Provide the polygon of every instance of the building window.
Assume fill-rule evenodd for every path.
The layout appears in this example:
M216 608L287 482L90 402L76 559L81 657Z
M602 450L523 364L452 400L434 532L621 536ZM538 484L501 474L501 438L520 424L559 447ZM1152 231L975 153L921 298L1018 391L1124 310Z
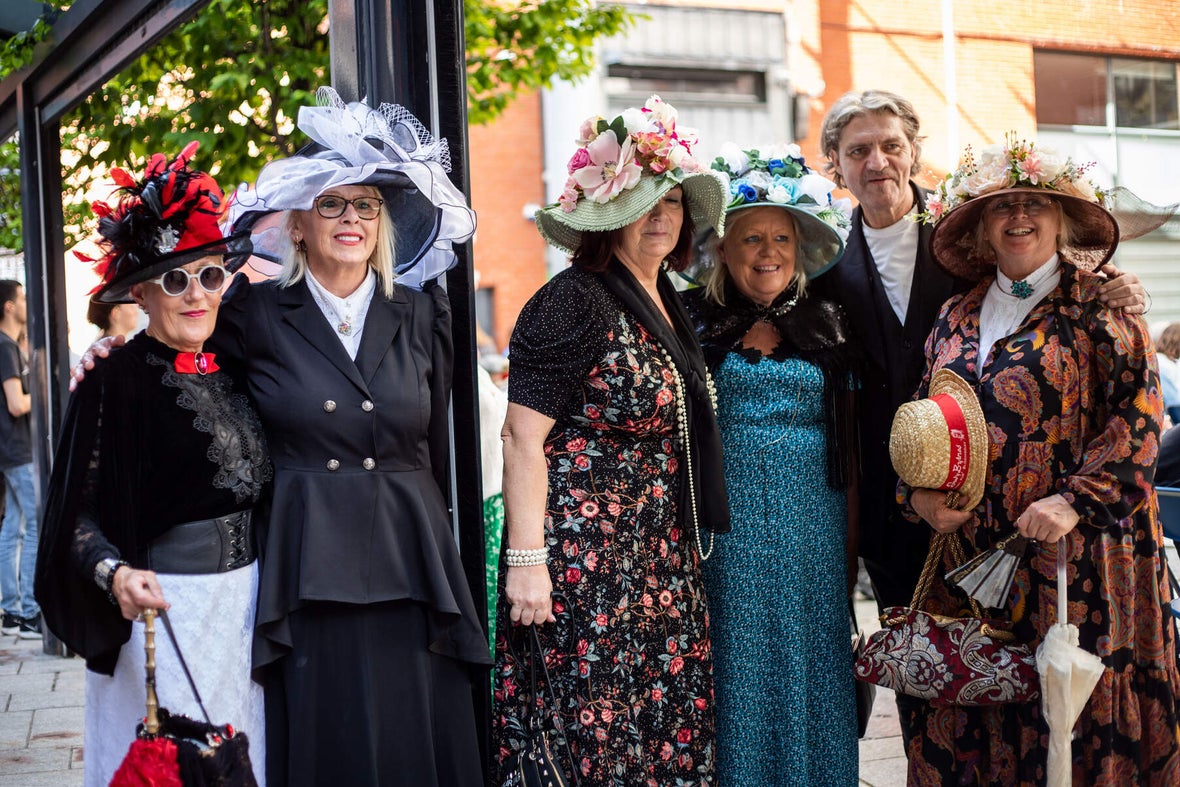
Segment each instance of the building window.
M702 101L724 104L760 104L766 102L766 74L759 71L753 71L616 64L608 65L605 88L609 95L621 97L639 97L640 103L650 95L657 94L673 104L678 100L695 102Z
M1112 119L1115 127L1165 130L1180 130L1180 91L1176 62L1098 56L1048 51L1034 51L1034 78L1036 93L1037 120L1039 125L1108 127Z
M1116 124L1121 127L1129 127L1176 130L1180 128L1180 120L1178 116L1177 67L1175 63L1144 60L1110 59L1116 102Z

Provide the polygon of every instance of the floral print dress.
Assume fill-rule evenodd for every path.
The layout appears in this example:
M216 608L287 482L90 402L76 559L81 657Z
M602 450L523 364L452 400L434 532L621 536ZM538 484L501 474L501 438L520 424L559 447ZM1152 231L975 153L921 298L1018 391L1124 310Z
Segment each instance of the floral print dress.
M1034 501L1060 493L1081 516L1077 526L1066 535L1069 621L1080 629L1080 647L1101 657L1106 669L1074 728L1073 783L1077 785L1180 785L1177 703L1180 688L1169 602L1171 597L1153 482L1163 410L1154 356L1143 320L1104 308L1096 299L1100 279L1065 263L1058 288L1037 305L1016 331L993 346L989 362L981 368L978 356L979 310L992 278L946 303L927 344L928 370L919 396L924 396L932 371L948 367L976 386L988 425L990 467L984 499L963 531L969 556L1013 532L1016 519ZM922 704L914 714L908 752L910 785L967 784L1043 785L1049 732L1038 701L985 708L935 708ZM1016 636L1035 650L1056 620L1056 544L1033 545L1019 567L1007 608ZM956 614L964 598L937 580L928 609Z
M558 622L537 629L560 704L560 722L571 748L580 785L663 786L714 784L714 734L711 657L705 596L691 530L684 527L678 510L680 453L675 441L676 403L673 373L659 345L593 274L572 267L554 277L523 309L511 345L510 400L557 419L544 447L548 465L548 564L558 598L554 611ZM501 594L494 680L493 732L501 764L522 745L528 677L516 655L524 654L522 630L507 621L508 610ZM552 738L554 753L564 765L566 751Z

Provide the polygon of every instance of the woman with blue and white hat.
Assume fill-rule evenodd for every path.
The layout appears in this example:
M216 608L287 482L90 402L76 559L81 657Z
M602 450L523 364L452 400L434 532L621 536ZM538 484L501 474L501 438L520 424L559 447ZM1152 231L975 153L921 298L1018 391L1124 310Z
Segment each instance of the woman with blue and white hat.
M719 781L723 784L857 784L858 748L847 595L847 556L855 554L848 501L855 500L853 413L856 360L843 313L836 304L807 294L807 283L827 271L842 255L849 222L845 203L831 200L832 182L808 169L796 146L743 150L729 143L713 165L731 176L726 235L706 241L711 253L704 286L685 295L717 386L718 412L733 530L720 538L704 572L710 605L714 659Z

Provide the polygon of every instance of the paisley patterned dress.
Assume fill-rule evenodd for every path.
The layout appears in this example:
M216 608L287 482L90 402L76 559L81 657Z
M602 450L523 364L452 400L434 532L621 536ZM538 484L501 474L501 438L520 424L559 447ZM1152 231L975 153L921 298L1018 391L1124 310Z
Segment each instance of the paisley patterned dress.
M572 267L554 277L523 309L511 345L510 400L557 419L544 447L548 465L548 563L555 591L565 597L554 605L558 623L538 628L560 704L560 721L572 749L580 785L653 786L713 784L714 780L714 738L712 669L706 601L691 530L680 525L678 468L683 459L674 440L677 414L672 371L656 341L593 274ZM522 745L527 679L516 657L524 641L519 627L511 626L501 593L494 682L493 734L501 763Z
M990 469L985 494L974 520L963 528L967 551L983 550L1014 530L1014 522L1032 502L1060 493L1081 516L1077 526L1066 535L1069 622L1080 628L1080 647L1101 657L1106 669L1074 728L1073 783L1077 785L1180 785L1177 702L1180 686L1169 603L1171 597L1153 482L1162 414L1158 375L1144 321L1106 309L1096 299L1100 279L1065 263L1058 288L1037 305L1021 325L993 347L989 363L981 367L978 348L980 308L991 278L947 302L927 343L928 371L919 396L924 396L932 371L948 367L976 386L989 428ZM919 708L912 717L913 736L908 748L910 785L967 784L1043 785L1049 734L1039 701L986 708ZM1007 607L1018 638L1036 648L1056 619L1056 544L1042 544L1022 560ZM962 600L936 580L930 610L956 613Z

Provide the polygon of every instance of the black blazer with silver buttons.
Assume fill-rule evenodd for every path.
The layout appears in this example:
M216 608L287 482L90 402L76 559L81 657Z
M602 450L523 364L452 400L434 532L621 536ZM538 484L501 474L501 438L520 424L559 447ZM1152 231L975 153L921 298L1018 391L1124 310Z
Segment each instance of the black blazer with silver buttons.
M363 604L411 598L429 609L429 646L432 651L480 664L489 663L487 647L455 545L446 500L449 441L446 412L452 373L451 311L445 293L433 283L422 292L396 286L390 299L375 291L354 363L303 281L282 289L272 281L251 286L240 276L223 299L213 349L243 363L248 386L263 423L276 472L269 513L260 525L262 568L254 657L256 669L282 657L288 647L287 615L312 600Z

